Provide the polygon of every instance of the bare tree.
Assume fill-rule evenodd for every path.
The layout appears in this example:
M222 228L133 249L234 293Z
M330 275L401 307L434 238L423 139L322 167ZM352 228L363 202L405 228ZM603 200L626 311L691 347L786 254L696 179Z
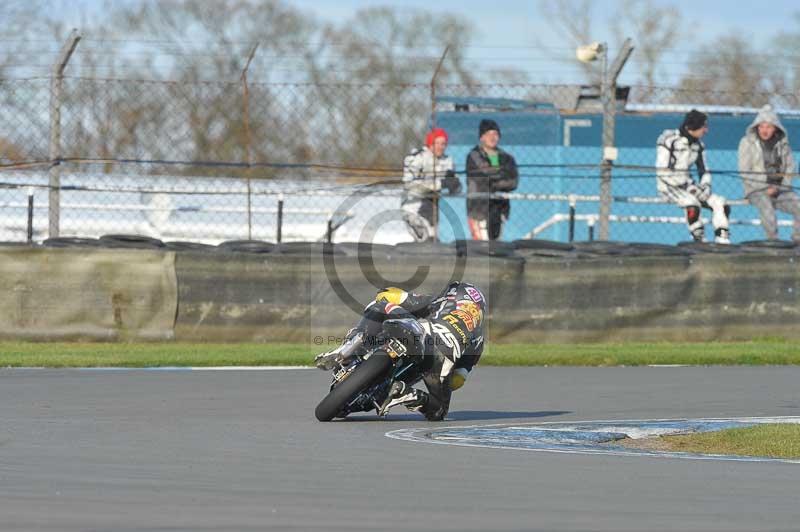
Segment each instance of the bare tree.
M770 81L777 96L777 104L795 108L800 107L800 31L793 32L781 32L770 41L769 50L774 51L765 58L768 63L775 65L775 74ZM793 17L797 24L800 24L800 12L796 12Z
M593 4L588 0L539 0L539 9L543 16L554 25L555 32L561 36L562 44L570 50L597 40L594 36L592 23L594 19L592 12ZM566 60L578 67L589 84L599 85L602 75L600 64L579 62L571 52L566 58L564 54L559 54L557 59ZM544 49L549 48L539 41L538 44Z
M130 3L107 0L101 17L89 21L81 30L83 38L69 66L64 95L63 131L65 156L81 158L243 162L250 157L254 162L343 164L362 167L387 166L398 168L403 152L418 142L430 117L429 81L444 47L451 47L438 79L442 83L473 84L478 80L496 83L522 80L522 72L498 69L484 71L473 68L465 52L475 30L460 16L387 8L371 8L356 13L352 20L336 26L324 25L280 0L229 0L223 3L194 0ZM24 28L35 22L42 33L53 34L56 54L65 33L46 20L47 2L6 2L0 10L14 20L7 27ZM18 115L40 117L38 144L46 149L47 119L42 110L22 109ZM246 108L241 74L254 43L260 43L248 71L248 102ZM185 166L182 171L236 174L237 170L206 165ZM46 91L44 97L15 99L20 106L35 101L46 107ZM286 164L294 178L312 171ZM280 175L279 169L258 170L261 177ZM245 131L245 107L249 118L249 131ZM172 165L166 172L181 171ZM145 171L158 172L151 164ZM47 79L40 84L47 90Z
M661 66L661 61L666 51L680 39L680 14L675 6L656 6L652 0L621 0L610 23L617 42L623 42L626 37L631 36L635 44L633 59L640 76L637 82L643 88L637 93L641 101L648 102L652 100Z
M0 3L0 19L3 23L0 33L0 159L16 162L47 159L48 155L49 123L46 112L49 93L48 77L58 52L58 37L65 34L63 24L49 16L47 2L43 0L22 1L18 0L9 0ZM14 81L15 78L26 78L21 81Z
M702 47L691 56L687 68L687 72L679 84L679 93L677 97L684 103L748 106L758 106L768 102L772 96L769 80L774 74L774 66L762 60L750 41L737 33L733 33L718 39L713 47Z
M295 56L300 59L316 32L316 23L300 12L277 0L261 1L231 0L223 4L196 0L172 0L137 4L133 7L119 4L110 15L111 22L126 39L148 44L150 62L140 65L141 77L172 80L170 85L141 83L135 90L129 82L121 90L137 92L136 97L123 101L128 117L148 118L137 124L137 129L145 131L152 129L154 117L159 123L161 135L150 137L128 130L124 138L138 140L140 153L142 141L149 145L145 151L163 158L220 161L247 161L249 156L254 162L284 162L303 150L304 136L295 130L302 124L287 115L296 111L285 104L292 96L278 94L264 82L283 81L285 74L281 65L285 57ZM248 106L245 112L244 89L241 77L250 52L257 42L258 50L250 65ZM249 128L245 130L244 112L249 114ZM272 169L264 169L259 175L275 175ZM284 123L292 124L290 128L276 127ZM229 168L226 172L237 173Z
M309 77L319 95L316 101L321 103L332 123L347 124L347 128L325 138L332 140L326 156L331 159L384 167L397 167L401 154L417 143L429 119L430 109L428 86L442 52L449 46L449 51L438 79L440 83L474 84L478 78L467 63L465 52L474 29L460 16L435 14L425 11L378 7L358 11L351 20L338 27L327 27L318 46L307 55ZM491 78L494 83L508 78L505 74ZM350 134L342 137L342 131Z

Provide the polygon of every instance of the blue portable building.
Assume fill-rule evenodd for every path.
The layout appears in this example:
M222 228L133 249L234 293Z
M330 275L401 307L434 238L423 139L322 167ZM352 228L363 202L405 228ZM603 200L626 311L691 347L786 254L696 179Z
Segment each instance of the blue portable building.
M448 153L453 157L463 182L466 156L478 140L478 124L482 118L494 119L501 127L501 147L512 154L520 167L520 182L516 193L599 196L603 117L600 111L577 112L560 110L552 104L497 98L441 97L437 99L436 125L447 130L450 139ZM675 223L684 213L674 205L630 202L629 198L657 198L655 172L656 140L663 130L677 128L688 110L695 107L708 113L710 129L704 139L707 149L707 160L712 171L714 192L733 200L743 200L742 180L737 171L737 150L739 141L758 110L753 108L675 105L638 105L621 103L616 114L616 144L618 155L612 174L612 216L627 220L610 222L610 240L649 242L672 244L689 239L688 231L683 223ZM532 237L564 241L568 239L568 202L564 200L534 200L519 198L511 200L511 215L503 234L504 240ZM443 202L439 236L445 241L462 237L466 221L465 199L447 197ZM588 238L590 219L599 212L598 201L578 201L577 205L576 240ZM779 110L779 114L795 150L800 146L800 111ZM764 238L762 227L754 225L733 225L731 235L734 242ZM749 222L758 219L758 211L751 206L734 202L731 218ZM788 239L792 229L784 225L780 230L781 237ZM788 215L779 214L779 220L789 220ZM634 216L646 221L630 221ZM461 227L453 228L456 218ZM673 223L658 223L662 218ZM704 217L710 218L710 213L704 210Z

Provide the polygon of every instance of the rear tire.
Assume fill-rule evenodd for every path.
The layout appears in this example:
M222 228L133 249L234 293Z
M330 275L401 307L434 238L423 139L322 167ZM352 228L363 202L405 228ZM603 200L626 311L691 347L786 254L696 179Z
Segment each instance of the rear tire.
M392 359L383 351L377 351L352 372L352 374L330 392L319 404L316 408L315 415L318 420L325 422L330 421L338 415L346 403L363 390L376 382L392 365Z

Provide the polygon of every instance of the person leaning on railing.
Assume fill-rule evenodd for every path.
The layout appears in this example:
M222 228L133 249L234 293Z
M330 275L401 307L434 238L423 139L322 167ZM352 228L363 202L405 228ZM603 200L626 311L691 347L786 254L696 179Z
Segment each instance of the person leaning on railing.
M738 149L738 168L743 181L746 199L759 210L760 217L767 239L778 239L778 230L775 209L790 213L794 218L792 239L800 243L800 199L791 187L791 179L796 167L786 131L775 112L770 105L764 105L748 128L744 136L740 141Z
M498 146L501 135L499 126L494 120L482 119L479 125L479 143L469 153L466 160L466 168L468 188L467 211L469 227L473 240L496 240L500 238L503 227L510 214L510 202L506 198L469 197L474 193L512 192L518 185L518 170L515 158Z

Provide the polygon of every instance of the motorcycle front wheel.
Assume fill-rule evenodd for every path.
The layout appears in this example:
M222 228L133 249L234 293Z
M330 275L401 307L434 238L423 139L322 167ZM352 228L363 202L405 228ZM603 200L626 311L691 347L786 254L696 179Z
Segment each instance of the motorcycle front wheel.
M380 377L384 376L392 364L392 359L383 351L377 351L362 363L342 382L332 390L318 405L315 410L315 416L320 421L331 421L341 412L346 404L362 391L375 383Z

